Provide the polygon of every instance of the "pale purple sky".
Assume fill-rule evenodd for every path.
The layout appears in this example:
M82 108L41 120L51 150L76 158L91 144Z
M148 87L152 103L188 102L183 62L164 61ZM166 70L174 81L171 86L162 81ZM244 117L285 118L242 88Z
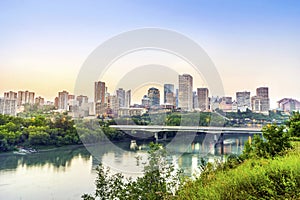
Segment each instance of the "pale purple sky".
M3 96L3 92L11 90L30 90L51 100L62 90L73 91L77 75L83 63L91 52L103 42L117 34L134 29L146 27L156 27L169 29L177 31L189 37L195 41L204 49L215 64L222 79L226 95L235 97L235 92L247 90L254 94L256 87L263 86L269 87L272 108L276 107L276 101L284 97L291 97L300 100L300 2L296 0L292 1L264 0L241 1L235 0L166 1L140 1L136 0L130 1L41 1L5 0L0 2L0 25L1 29L0 44L0 96ZM195 88L201 87L202 82L194 83ZM107 82L112 77L107 77Z

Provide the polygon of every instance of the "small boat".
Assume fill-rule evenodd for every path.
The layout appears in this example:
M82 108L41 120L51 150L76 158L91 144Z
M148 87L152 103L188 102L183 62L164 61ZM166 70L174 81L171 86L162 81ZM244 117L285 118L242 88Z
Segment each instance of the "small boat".
M223 142L224 145L232 144L236 142L235 141L234 139L225 139Z
M33 153L36 153L37 151L37 150L30 148L27 149L23 148L18 148L18 150L13 152L15 154L21 155L25 155Z
M26 155L28 153L24 152L18 151L13 151L14 154L21 155Z

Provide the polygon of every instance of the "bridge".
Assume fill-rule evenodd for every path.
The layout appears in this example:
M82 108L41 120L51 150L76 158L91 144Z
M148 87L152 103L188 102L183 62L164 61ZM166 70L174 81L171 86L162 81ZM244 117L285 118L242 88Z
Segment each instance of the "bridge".
M167 139L167 133L170 132L188 133L192 133L196 134L200 133L208 134L212 134L215 139L214 138L215 148L218 143L221 147L221 154L225 153L224 152L224 134L248 134L246 135L260 134L261 136L261 128L238 127L215 127L193 126L164 126L152 125L148 126L134 125L111 125L110 127L126 132L126 131L135 132L147 132L153 134L154 137L157 142L159 139L159 133L163 135L162 139L165 140Z
M133 125L111 125L110 127L125 131L144 131L156 133L157 132L195 132L213 134L219 133L232 134L261 134L261 128L254 128L234 127L214 127L194 126L161 126L153 125L149 126Z

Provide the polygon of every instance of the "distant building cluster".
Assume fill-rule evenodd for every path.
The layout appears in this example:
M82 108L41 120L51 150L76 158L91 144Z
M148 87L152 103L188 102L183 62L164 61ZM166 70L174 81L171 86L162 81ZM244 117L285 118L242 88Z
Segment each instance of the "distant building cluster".
M260 87L256 89L256 94L252 97L249 91L240 91L236 92L235 100L230 96L218 97L210 96L209 89L204 87L200 88L193 88L193 77L188 74L183 74L178 76L178 89L174 84L168 83L164 84L163 91L163 102L161 102L161 93L159 89L154 87L149 88L146 94L142 98L140 104L132 104L131 99L131 90L125 90L122 88L117 89L113 94L108 93L106 82L98 81L94 83L94 102L89 102L88 96L83 95L75 96L66 91L58 92L58 96L54 100L54 102L46 101L41 96L35 97L35 92L25 91L20 91L16 92L10 91L4 93L4 97L0 98L0 114L15 115L20 112L24 112L24 105L35 105L38 107L42 107L46 105L52 105L59 112L63 112L67 111L72 117L86 117L90 116L105 117L117 117L141 115L147 112L167 112L176 110L181 111L187 111L210 112L218 110L225 112L244 112L248 110L257 113L268 114L270 109L269 87ZM278 109L285 112L300 111L300 102L291 98L285 98L278 101Z

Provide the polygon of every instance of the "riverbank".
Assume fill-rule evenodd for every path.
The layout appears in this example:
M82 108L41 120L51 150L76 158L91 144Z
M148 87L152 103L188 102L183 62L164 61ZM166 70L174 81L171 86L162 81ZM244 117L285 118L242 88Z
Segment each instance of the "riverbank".
M178 191L178 195L176 195L176 199L209 199L213 200L222 199L294 199L300 199L300 142L293 142L294 149L288 152L285 156L267 159L261 158L260 159L254 158L248 159L235 168L231 169L218 170L198 178L194 181L190 180Z

